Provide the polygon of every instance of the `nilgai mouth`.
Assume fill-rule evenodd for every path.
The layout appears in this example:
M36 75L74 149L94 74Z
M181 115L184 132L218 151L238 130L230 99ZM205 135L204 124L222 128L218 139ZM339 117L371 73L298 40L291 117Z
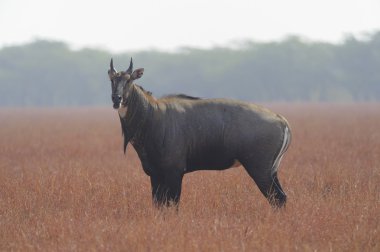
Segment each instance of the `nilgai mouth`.
M115 109L119 109L121 107L121 103L116 104L115 102L113 105L114 110Z

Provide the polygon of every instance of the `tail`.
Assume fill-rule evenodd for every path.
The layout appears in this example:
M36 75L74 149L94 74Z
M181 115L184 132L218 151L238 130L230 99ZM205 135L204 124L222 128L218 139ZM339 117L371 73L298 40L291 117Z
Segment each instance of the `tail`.
M271 170L271 174L272 176L276 173L278 169L282 158L284 154L287 150L291 142L292 136L291 131L289 127L289 125L286 119L281 116L279 116L280 118L284 120L285 124L284 131L283 140L281 148L274 162Z

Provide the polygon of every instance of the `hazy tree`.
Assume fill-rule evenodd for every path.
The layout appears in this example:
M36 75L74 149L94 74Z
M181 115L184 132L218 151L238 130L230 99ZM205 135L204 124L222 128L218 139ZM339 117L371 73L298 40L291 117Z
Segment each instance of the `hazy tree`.
M143 79L139 80L143 86L158 96L170 93L186 93L190 95L205 97L229 97L261 102L266 101L380 101L380 31L369 35L364 39L359 40L354 37L347 37L342 44L334 44L306 41L294 36L279 42L264 43L246 42L238 48L225 48L221 47L210 49L182 48L176 52L144 51L112 55L108 52L94 49L72 50L67 44L60 42L39 40L26 45L5 47L0 50L0 106L59 106L100 105L109 104L110 86L107 76L108 65L111 57L115 57L115 66L122 70L128 66L130 57L133 56L136 67L144 67L146 71Z

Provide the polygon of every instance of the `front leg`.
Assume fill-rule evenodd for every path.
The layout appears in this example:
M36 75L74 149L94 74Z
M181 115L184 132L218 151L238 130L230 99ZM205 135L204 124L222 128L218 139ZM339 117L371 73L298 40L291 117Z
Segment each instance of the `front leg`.
M175 174L175 172L171 173L168 172L164 174L157 174L151 175L152 196L154 205L159 208L166 206L166 207L175 205L177 208L180 200L183 175L184 174Z

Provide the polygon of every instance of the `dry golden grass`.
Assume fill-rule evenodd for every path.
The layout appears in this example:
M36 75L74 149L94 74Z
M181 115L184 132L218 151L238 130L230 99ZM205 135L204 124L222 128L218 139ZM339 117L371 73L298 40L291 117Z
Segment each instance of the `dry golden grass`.
M121 132L117 114L111 109L0 109L0 250L12 251L93 251L98 250L105 251L380 251L380 104L335 105L273 104L269 106L286 116L292 125L293 141L282 163L279 175L288 197L287 209L274 212L242 167L221 172L209 171L197 172L185 175L180 210L177 214L174 210L158 211L152 207L149 179L143 172L136 154L130 146L127 155L123 156Z

